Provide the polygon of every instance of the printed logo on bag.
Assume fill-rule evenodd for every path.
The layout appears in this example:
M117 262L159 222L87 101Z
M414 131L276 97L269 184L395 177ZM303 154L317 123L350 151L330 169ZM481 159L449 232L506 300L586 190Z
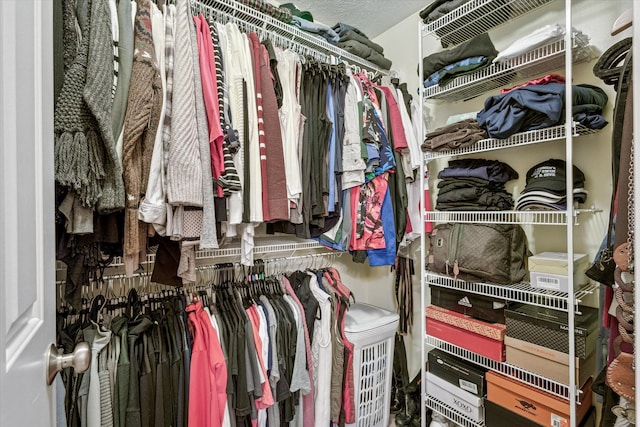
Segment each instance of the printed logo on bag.
M444 245L444 240L443 238L439 238L437 239L436 240L436 247L443 247Z
M454 399L453 400L455 405L462 410L466 412L470 413L472 410L471 406L467 403L454 397Z
M537 410L536 406L532 403L524 400L517 400L516 408L531 415L535 416L539 415L535 412Z
M472 308L473 306L470 302L469 298L465 296L466 297L464 297L458 301L458 305L461 305L467 307Z

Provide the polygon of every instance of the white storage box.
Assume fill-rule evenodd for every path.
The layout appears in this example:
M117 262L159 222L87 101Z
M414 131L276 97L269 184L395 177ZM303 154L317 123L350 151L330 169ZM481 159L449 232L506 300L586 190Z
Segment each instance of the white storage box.
M427 389L427 393L445 404L454 410L479 423L484 422L484 401L482 397L479 397L452 384L445 380L438 377L430 372L426 372Z
M390 405L390 392L391 386L395 337L399 319L398 314L368 304L356 303L347 312L345 322L345 333L350 342L354 344L353 370L354 376L355 423L346 426L369 427L387 427L389 423Z
M544 252L528 258L528 268L530 272L530 280L531 286L535 288L546 289L555 291L568 292L569 285L568 276L568 254L556 252ZM585 272L588 267L588 261L586 255L576 253L574 256L574 289L577 289L588 282Z

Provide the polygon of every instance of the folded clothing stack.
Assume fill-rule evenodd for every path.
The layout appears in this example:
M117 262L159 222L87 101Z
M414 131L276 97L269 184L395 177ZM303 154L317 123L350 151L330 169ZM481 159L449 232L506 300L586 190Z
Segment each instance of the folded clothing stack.
M392 62L384 57L384 51L382 47L369 39L363 32L352 26L342 23L337 23L331 28L338 36L337 46L351 53L377 65L381 68L387 70L391 68Z
M278 7L271 4L262 0L236 0L236 1L261 12L274 18L280 21L287 23L291 23L292 17L292 13L284 7Z
M527 172L526 181L526 186L518 198L516 205L516 210L567 210L566 183L566 161L557 159L550 159L534 166ZM584 188L585 175L581 170L574 165L573 170L573 201L579 203L585 203L587 196L587 192Z
M422 10L420 11L419 15L424 23L429 23L434 21L438 19L462 5L468 2L470 0L435 0Z
M500 161L481 159L460 159L458 160L450 160L447 168L443 169L437 176L441 180L438 184L439 189L436 206L436 210L445 211L459 210L464 211L511 210L513 206L513 197L505 188L505 182L518 178L518 173L508 165Z
M436 152L457 149L471 146L479 141L488 137L486 131L480 127L475 119L466 119L461 121L453 123L437 129L432 132L426 134L424 142L421 147L423 151L432 151Z
M566 30L565 25L555 24L550 24L538 29L527 35L517 40L499 53L493 62L501 63L519 56L525 53L545 45L556 42L564 38ZM589 43L589 38L579 30L572 28L573 33L574 49L580 47L586 47Z
M489 97L485 100L483 109L477 114L478 125L487 130L489 137L504 139L509 137L516 133L531 130L541 129L564 123L564 111L565 83L555 83L550 80L545 84L527 84L502 94ZM572 111L574 120L591 129L600 129L606 126L608 122L602 117L602 112L608 101L607 95L601 88L590 85L583 84L572 86L573 107Z
M324 39L330 43L335 44L339 41L339 36L333 29L323 24L314 22L312 14L308 11L301 11L292 3L285 3L280 6L280 8L289 12L292 16L290 23L303 31L313 34Z
M484 33L474 38L451 49L438 52L423 58L423 73L422 77L425 87L430 87L436 85L442 86L447 84L457 77L480 70L489 66L498 54L488 34Z

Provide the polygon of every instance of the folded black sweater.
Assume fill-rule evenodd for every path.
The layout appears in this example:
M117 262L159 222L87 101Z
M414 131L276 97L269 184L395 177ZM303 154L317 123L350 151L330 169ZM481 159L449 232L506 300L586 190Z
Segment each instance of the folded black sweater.
M470 40L451 49L438 52L423 58L423 80L427 79L430 75L446 66L467 58L481 56L487 57L486 65L491 64L498 54L488 34L484 33Z

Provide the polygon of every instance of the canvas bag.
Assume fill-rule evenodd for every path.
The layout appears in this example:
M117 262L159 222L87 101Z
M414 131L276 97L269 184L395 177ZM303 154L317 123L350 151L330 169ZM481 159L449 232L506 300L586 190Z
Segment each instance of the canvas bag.
M484 281L502 284L512 284L520 282L527 276L527 259L529 254L526 235L524 231L519 225L503 224L469 224L457 223L453 224L441 224L436 226L430 236L430 246L428 258L429 270L468 281Z

